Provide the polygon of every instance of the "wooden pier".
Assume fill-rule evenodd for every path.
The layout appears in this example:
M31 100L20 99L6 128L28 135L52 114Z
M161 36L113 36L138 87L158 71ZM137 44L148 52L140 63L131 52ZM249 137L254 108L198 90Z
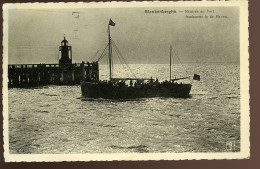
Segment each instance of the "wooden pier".
M22 64L18 64L8 65L8 87L31 87L47 85L69 85L80 84L81 81L87 78L91 81L99 81L98 62L88 63L81 62L83 63L71 64Z

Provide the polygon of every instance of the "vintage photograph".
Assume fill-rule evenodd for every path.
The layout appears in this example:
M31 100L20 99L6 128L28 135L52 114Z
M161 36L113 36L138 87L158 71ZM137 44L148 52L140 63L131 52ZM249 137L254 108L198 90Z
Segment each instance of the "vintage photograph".
M41 3L3 4L3 33L3 79L4 155L6 161L69 161L154 160L205 159L235 159L250 158L249 131L249 96L248 9L247 1L232 1L230 2L170 2L72 3Z

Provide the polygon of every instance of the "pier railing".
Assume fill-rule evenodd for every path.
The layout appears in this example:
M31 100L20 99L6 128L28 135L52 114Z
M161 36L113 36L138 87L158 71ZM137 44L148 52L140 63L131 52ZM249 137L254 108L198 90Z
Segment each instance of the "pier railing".
M44 64L10 64L8 65L8 69L21 68L32 68L47 67L47 68L50 67L50 68L53 67L79 67L83 65L84 66L92 66L95 64L93 63L81 63L65 64L48 64L42 63Z

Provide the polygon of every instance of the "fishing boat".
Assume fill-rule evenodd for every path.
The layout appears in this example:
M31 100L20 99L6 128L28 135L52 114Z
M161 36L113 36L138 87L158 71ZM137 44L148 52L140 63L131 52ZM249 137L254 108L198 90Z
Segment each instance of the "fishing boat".
M87 77L81 84L81 91L83 97L92 98L117 99L133 99L140 98L163 97L186 98L189 98L193 80L200 80L200 76L195 73L191 80L191 76L171 79L171 68L172 48L170 45L170 79L164 81L160 83L158 79L148 78L116 78L112 77L112 47L115 47L117 53L121 56L121 52L118 49L110 35L110 26L115 26L115 23L110 19L108 26L108 44L99 58L97 62L104 56L103 53L108 47L109 71L109 81L104 81L96 80L94 81ZM183 79L189 79L192 81L189 83L178 83L178 81ZM126 59L121 59L124 61Z

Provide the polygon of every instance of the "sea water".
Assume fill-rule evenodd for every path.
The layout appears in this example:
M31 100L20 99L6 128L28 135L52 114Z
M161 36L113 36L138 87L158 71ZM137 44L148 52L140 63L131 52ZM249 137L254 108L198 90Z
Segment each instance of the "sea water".
M186 99L174 98L146 98L134 100L122 101L98 99L89 99L81 97L81 90L79 85L71 86L49 86L32 89L22 89L14 88L8 90L9 120L9 145L10 153L18 154L35 153L39 154L62 153L122 153L135 152L140 153L151 152L215 152L240 151L240 72L239 65L233 64L222 65L204 64L177 64L172 66L172 77L175 78L192 75L195 73L200 75L201 81L192 81L191 98ZM134 64L129 66L133 72L129 71L127 66L122 67L116 64L113 68L113 77L133 77L134 75L139 78L158 78L160 81L169 79L169 65L163 64ZM107 65L100 65L100 78L104 80L109 77ZM233 149L226 148L229 142L235 143ZM187 80L182 82L186 84Z

